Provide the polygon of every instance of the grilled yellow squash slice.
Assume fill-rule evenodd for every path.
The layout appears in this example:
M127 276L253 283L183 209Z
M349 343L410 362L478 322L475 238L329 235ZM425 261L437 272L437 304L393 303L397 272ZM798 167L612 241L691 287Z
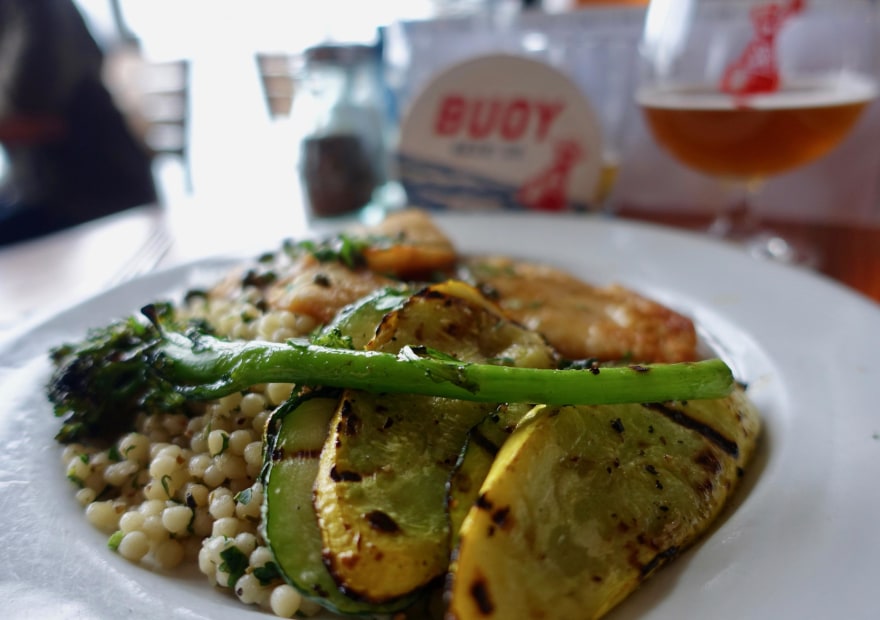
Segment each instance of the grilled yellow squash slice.
M634 590L642 581L705 532L730 496L755 448L760 422L756 411L740 389L726 399L642 405L535 407L504 443L460 531L460 544L451 568L448 617L460 620L528 618L581 619L601 617Z
M501 447L518 424L533 406L520 403L503 403L469 432L464 446L447 484L447 510L450 532L450 550L458 547L460 528L472 506L476 503L481 488Z
M352 596L371 602L389 602L419 589L445 573L449 560L449 529L445 509L446 483L470 429L495 408L494 404L409 395L379 395L347 390L330 424L330 433L322 451L315 487L315 503L324 545L324 560L341 588ZM491 362L548 368L555 364L553 353L540 336L506 320L495 307L471 287L459 282L451 282L429 287L411 297L403 307L386 315L368 349L397 353L406 345L422 346L463 361Z

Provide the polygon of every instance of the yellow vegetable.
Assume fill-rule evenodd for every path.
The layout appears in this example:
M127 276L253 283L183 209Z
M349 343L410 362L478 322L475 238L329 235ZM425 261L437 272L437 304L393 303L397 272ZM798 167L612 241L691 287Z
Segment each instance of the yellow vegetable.
M428 396L375 394L346 389L340 406L330 423L330 433L323 448L315 488L315 505L324 544L323 555L332 575L345 592L369 602L386 602L407 595L445 573L449 559L449 528L445 508L447 481L471 428L494 410L497 404L471 402ZM447 283L431 287L413 296L403 307L386 315L368 348L385 352L396 352L406 345L425 346L460 360L547 367L554 364L553 353L540 336L506 320L474 289L462 283Z
M555 620L597 618L608 612L657 569L695 541L710 526L735 487L754 449L759 429L758 414L740 389L726 399L643 405L536 407L520 424L501 449L463 525L450 579L449 617L461 620L479 619L550 618Z

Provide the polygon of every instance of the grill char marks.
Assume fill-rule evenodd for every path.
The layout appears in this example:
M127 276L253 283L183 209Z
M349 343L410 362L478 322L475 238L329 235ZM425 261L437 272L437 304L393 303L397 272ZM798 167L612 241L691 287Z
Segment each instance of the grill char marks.
M691 417L681 410L663 403L646 403L641 406L661 414L681 426L698 433L733 458L739 458L739 447L737 443L725 436L716 429Z

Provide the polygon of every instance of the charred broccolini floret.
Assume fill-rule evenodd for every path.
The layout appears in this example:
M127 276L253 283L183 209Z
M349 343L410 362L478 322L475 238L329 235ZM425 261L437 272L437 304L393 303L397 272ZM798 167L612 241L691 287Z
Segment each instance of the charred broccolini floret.
M62 345L53 349L50 354L55 367L48 386L48 395L57 417L64 417L64 423L55 438L63 444L90 439L111 439L130 428L138 412L166 412L181 409L186 399L173 386L153 373L152 360L155 349L163 340L159 324L172 326L174 313L170 303L150 305L144 309L149 321L133 316L90 331L85 340L79 343ZM197 322L186 326L194 331L205 333L211 331L205 322Z

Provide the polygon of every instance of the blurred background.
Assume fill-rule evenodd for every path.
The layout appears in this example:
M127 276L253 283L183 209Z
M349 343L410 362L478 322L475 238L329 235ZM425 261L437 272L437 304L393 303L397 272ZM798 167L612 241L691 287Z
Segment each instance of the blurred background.
M205 215L234 223L261 210L302 201L297 178L297 100L303 93L305 49L328 42L365 45L376 52L388 149L393 150L397 123L419 90L440 71L461 60L498 50L540 58L569 76L589 98L602 122L608 178L605 208L633 213L713 211L724 198L717 182L676 162L652 141L634 104L639 42L647 2L554 0L515 2L511 0L323 0L314 4L291 0L151 0L0 0L0 94L0 159L0 242L33 236L111 212L154 201L164 205L189 205L178 218L203 223ZM773 218L880 223L880 108L874 102L844 143L824 159L768 181L757 202L758 211ZM51 146L72 138L74 127L104 127L116 155L108 162L68 146L55 152ZM64 158L96 164L66 180L56 169ZM101 82L94 97L68 96L83 75ZM75 216L53 217L58 201L74 202ZM29 172L41 179L39 192L20 180ZM31 97L18 96L18 110L8 95L32 90ZM57 85L61 93L48 93L47 84ZM118 110L121 126L112 126Z

